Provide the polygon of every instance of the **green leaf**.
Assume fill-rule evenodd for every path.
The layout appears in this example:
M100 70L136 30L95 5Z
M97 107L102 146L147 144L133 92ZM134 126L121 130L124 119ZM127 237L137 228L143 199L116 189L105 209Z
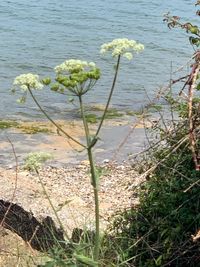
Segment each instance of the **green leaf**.
M43 265L38 265L38 267L55 267L55 262L53 261L49 261L47 262Z
M196 25L192 26L194 25L190 25L190 27L188 27L188 30L193 34L198 34L199 33L199 29Z
M93 267L98 267L98 262L96 262L90 258L87 257L82 255L74 254L74 256L78 262L85 264L88 266Z
M200 83L196 86L196 90L200 90Z
M189 37L189 40L192 45L196 45L197 47L200 46L200 38Z
M162 260L163 256L161 254L155 261L156 266L161 266L162 262Z

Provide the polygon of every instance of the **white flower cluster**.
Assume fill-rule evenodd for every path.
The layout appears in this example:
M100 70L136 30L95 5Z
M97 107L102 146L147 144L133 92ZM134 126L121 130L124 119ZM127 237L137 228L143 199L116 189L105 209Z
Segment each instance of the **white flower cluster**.
M32 89L41 89L43 88L43 84L39 82L39 76L37 75L31 74L33 73L29 73L27 74L22 74L16 77L13 83L14 86L19 86L24 92L27 91L28 87L30 87Z
M130 40L126 38L121 38L123 39L114 39L112 42L104 44L101 47L100 53L104 54L105 53L109 51L112 51L112 56L115 57L116 57L120 55L125 57L129 60L131 60L133 56L133 51L137 53L142 52L140 51L144 50L144 45L140 43L138 43L134 40Z
M29 153L27 157L25 158L25 162L24 169L29 170L35 170L41 167L42 165L42 163L46 162L48 160L53 159L53 158L52 154L44 152L31 152L33 153Z
M73 73L82 71L86 68L94 69L96 67L95 63L91 62L84 61L73 59L69 59L71 60L67 60L61 64L55 67L56 74L57 73Z

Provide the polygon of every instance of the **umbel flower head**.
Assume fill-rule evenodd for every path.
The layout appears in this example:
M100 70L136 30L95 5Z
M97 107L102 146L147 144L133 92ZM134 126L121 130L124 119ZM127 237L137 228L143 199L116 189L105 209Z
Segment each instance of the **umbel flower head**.
M35 89L41 89L43 88L43 84L39 81L39 76L31 73L27 73L29 74L22 74L16 77L13 83L14 86L18 86L24 92L28 90L28 88Z
M62 93L64 93L65 89L67 89L74 95L79 96L84 94L93 87L96 82L100 77L100 70L96 67L95 63L91 62L83 61L75 59L70 59L55 67L55 71L57 75L56 78L57 84L52 85L52 90Z
M83 61L74 59L70 59L65 61L61 64L55 67L55 69L56 73L65 74L69 74L76 73L84 71L86 71L86 69L90 70L95 68L96 67L95 63L91 62Z
M103 44L101 47L100 53L104 54L105 53L111 50L113 58L114 57L123 56L130 60L133 58L133 52L139 53L140 52L143 50L144 50L144 45L140 43L138 43L134 40L130 40L126 38L122 38L120 39L115 39L111 42Z
M30 73L26 74L22 74L16 77L13 83L14 88L12 90L13 94L16 90L16 87L19 87L23 93L23 96L16 101L23 104L26 100L26 96L27 96L28 89L33 89L38 90L36 89L41 89L43 88L43 84L40 82L39 77L40 76Z

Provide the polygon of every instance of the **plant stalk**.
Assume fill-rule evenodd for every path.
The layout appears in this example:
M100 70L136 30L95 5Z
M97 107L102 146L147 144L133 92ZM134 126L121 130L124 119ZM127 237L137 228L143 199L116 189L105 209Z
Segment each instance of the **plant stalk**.
M92 151L92 148L88 148L87 153L88 151L88 157L90 165L91 171L91 178L93 189L95 204L95 237L94 256L94 261L98 261L99 257L100 243L100 221L99 202L99 191L98 178L96 174L95 168Z
M28 90L32 98L40 110L53 125L68 138L70 139L79 145L85 148L85 146L81 143L75 139L66 132L53 120L41 106L37 100L32 92L32 91L28 85Z
M84 106L83 108L82 98L80 94L79 99L80 107L81 111L81 115L83 120L83 124L84 126L87 144L87 150L88 158L90 166L91 178L91 183L93 187L94 198L95 204L95 236L94 255L94 261L97 261L97 263L99 259L100 241L100 221L99 202L99 193L98 178L95 169L95 165L93 157L91 142L93 142L93 140L91 140L89 130L88 124L85 117Z
M117 63L114 77L111 89L110 90L110 91L104 112L100 122L95 136L97 137L101 129L103 123L105 119L106 114L108 110L109 105L113 94L117 78L119 69L120 61L121 56L119 54L117 61Z

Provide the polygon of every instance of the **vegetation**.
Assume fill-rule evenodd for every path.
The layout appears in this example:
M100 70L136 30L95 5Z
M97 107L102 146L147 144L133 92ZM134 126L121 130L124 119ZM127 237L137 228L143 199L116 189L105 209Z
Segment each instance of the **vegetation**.
M22 131L23 133L28 134L46 133L50 133L51 131L51 130L45 127L36 126L32 125L27 125L23 124L21 125L19 124L16 128Z
M156 148L149 152L148 157L151 157L152 161L149 167L155 169L148 173L146 182L141 185L139 195L140 203L138 207L128 210L121 214L115 219L112 231L117 245L121 250L126 251L126 260L135 266L147 267L160 266L199 266L199 244L193 242L192 235L196 234L200 227L200 207L199 203L200 195L199 187L200 175L199 171L195 170L195 165L191 155L187 134L187 129L182 125L177 125L174 129L173 135L166 142L165 147L161 146ZM146 172L144 168L139 171Z
M48 159L49 160L53 158L52 154L44 152L36 152L32 153L29 153L25 159L25 162L23 167L25 170L34 171L36 169L40 168L44 162L45 163Z
M200 51L197 48L192 58L191 72L185 76L171 81L167 92L163 97L168 102L172 117L171 120L166 121L161 117L160 123L155 125L154 129L154 133L161 140L151 144L150 149L145 153L144 158L139 165L139 172L145 176L146 181L141 184L139 191L139 205L118 215L111 229L116 251L123 251L124 262L118 265L144 267L169 266L171 267L200 266L199 258L200 252L199 240L200 218L200 207L199 203L200 197L200 181L199 148L200 142L199 129L200 125L199 116L199 100L198 93L199 87ZM167 14L164 19L168 24L169 27L180 27L186 30L190 35L189 40L193 47L199 47L200 43L199 27L190 23L181 23L180 18L176 16L170 16ZM172 95L172 84L180 81L184 84L180 90L178 98ZM200 15L199 10L196 15ZM199 0L196 5L200 4ZM178 119L173 119L178 116Z
M51 130L43 126L39 126L35 123L18 122L10 120L0 120L0 129L4 130L6 129L13 128L17 129L26 134L30 134L45 133L50 133L51 131Z
M49 77L41 80L38 75L30 73L26 74L22 74L15 78L13 92L20 88L22 95L18 101L18 102L23 103L25 102L28 94L30 95L40 110L52 124L56 127L60 134L64 134L69 139L87 151L88 158L90 166L90 178L94 196L95 216L95 229L94 240L89 246L90 253L85 253L89 250L78 250L77 254L75 249L71 256L66 266L73 266L76 262L76 266L81 266L85 264L87 266L100 266L100 257L99 259L101 241L100 228L99 199L99 180L100 172L96 169L93 153L94 148L99 139L99 133L102 127L104 120L108 117L112 118L120 115L114 109L112 112L108 112L110 103L114 90L120 66L121 58L124 57L131 61L134 52L141 52L145 47L135 41L124 38L125 39L116 39L111 42L101 46L101 53L111 52L113 57L117 59L115 69L113 81L108 98L95 134L91 134L88 122L90 118L90 122L94 122L94 117L87 117L83 100L83 96L93 89L101 74L95 63L74 59L70 59L55 67L56 77L53 83ZM52 91L65 95L69 95L72 103L74 97L78 101L85 134L85 143L80 142L70 135L47 114L33 94L33 90L38 90L42 89L44 85L50 87ZM33 163L33 167L37 172L38 157L31 155L31 158L27 159ZM56 265L54 263L50 262L46 266ZM55 210L55 213L61 226L62 225ZM52 201L48 198L50 205ZM29 164L27 168L31 168ZM54 211L53 204L51 205Z
M110 108L109 110L108 108L106 115L105 114L105 119L114 119L124 116L124 114L123 113L118 111L118 110L114 108ZM87 122L90 123L96 123L102 119L102 116L97 115L99 114L91 113L86 113L85 117Z
M99 177L105 170L97 168L93 156L93 150L99 139L99 133L105 119L122 115L115 110L109 114L109 106L115 86L120 64L121 56L131 59L131 50L138 52L144 49L142 45L126 39L118 39L102 46L102 52L111 51L113 57L117 58L113 83L102 116L87 113L83 101L83 96L92 89L100 77L100 71L94 63L72 59L66 61L55 68L56 73L55 84L48 78L40 80L38 75L30 74L24 74L17 77L13 85L20 87L23 94L19 102L25 102L28 93L30 94L38 107L60 132L87 151L90 165L90 178L94 194L95 214L95 232L81 229L74 229L72 237L67 239L65 247L56 247L49 252L49 257L42 267L61 266L121 266L154 267L159 266L173 267L177 266L182 267L188 266L193 267L200 266L200 247L199 243L200 235L200 156L199 151L200 141L200 122L199 118L200 102L198 95L200 87L199 77L200 67L200 32L199 27L188 22L183 24L179 17L167 14L164 19L170 28L179 27L185 30L190 35L189 40L195 51L192 60L191 70L189 74L175 80L171 80L168 88L162 96L168 104L172 119L165 120L162 115L160 121L154 125L153 132L159 139L150 144L150 148L140 157L137 166L138 173L143 177L140 187L132 190L139 198L139 204L116 215L108 232L101 235L99 226L100 222L99 205ZM33 93L34 89L41 89L44 85L49 86L55 92L72 96L78 100L86 139L83 144L71 136L52 120L36 99ZM50 155L42 154L32 154L27 157L25 167L30 170L37 170L41 163L50 158ZM183 85L177 97L172 94L172 85L181 81ZM93 123L99 122L96 133L91 135L88 122ZM159 105L150 103L149 108L155 110L161 114L162 109ZM199 0L196 5L200 5ZM199 10L196 15L200 15Z
M13 121L9 121L1 120L0 123L0 129L6 129L14 127L18 127L19 124L18 123Z

